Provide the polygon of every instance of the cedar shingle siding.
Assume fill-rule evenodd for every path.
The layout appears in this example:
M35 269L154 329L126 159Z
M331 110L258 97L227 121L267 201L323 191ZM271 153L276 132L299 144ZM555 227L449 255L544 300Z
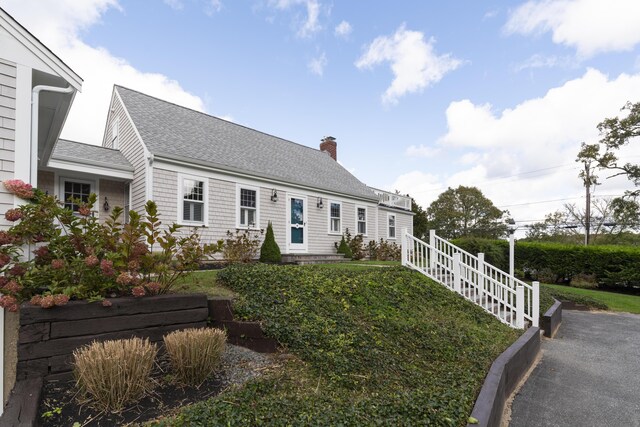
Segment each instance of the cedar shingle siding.
M9 62L0 59L0 180L14 179L15 124L16 92L16 64ZM4 186L0 185L0 214L13 207L13 196L7 192ZM0 215L0 228L7 228L10 223L5 220L4 215Z

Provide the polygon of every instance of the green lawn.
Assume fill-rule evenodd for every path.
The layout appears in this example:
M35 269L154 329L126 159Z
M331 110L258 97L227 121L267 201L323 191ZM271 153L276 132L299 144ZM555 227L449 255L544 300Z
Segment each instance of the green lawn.
M574 300L577 302L582 302L578 299L585 299L595 301L605 306L600 308L607 308L614 311L633 313L640 314L640 296L631 295L590 289L585 289L559 285L545 284L541 286L547 289L561 297L565 297L570 300Z
M386 268L295 266L258 265L232 266L218 272L218 279L237 294L234 310L237 318L262 321L267 334L277 339L292 355L280 369L270 372L238 389L231 389L212 399L184 408L176 417L160 421L159 425L184 426L231 425L430 425L464 426L490 365L520 334L450 291L419 274L399 267Z
M234 297L235 293L217 282L217 277L219 270L206 270L202 271L196 271L183 277L175 285L174 291L180 293L204 293L210 296L215 296Z

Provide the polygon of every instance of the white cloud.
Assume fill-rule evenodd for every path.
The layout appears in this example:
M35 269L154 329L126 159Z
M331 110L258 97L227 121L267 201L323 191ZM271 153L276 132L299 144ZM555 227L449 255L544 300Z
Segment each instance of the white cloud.
M212 15L221 11L223 7L222 1L220 0L208 0L205 6L204 11L208 16L212 16Z
M182 10L184 7L184 5L182 1L180 0L164 0L164 3L174 10Z
M360 69L370 68L381 63L389 62L395 78L382 96L383 103L397 104L399 98L408 93L419 92L442 79L444 75L460 66L463 62L452 57L451 54L437 55L434 50L435 39L431 38L426 41L423 32L407 30L403 23L393 36L378 36L367 48L365 53L354 64Z
M310 60L308 64L308 68L312 73L322 77L325 68L328 62L326 56L326 55L323 51L319 56Z
M516 33L526 35L551 32L553 42L575 48L580 57L589 57L599 53L613 51L629 51L640 42L640 2L633 0L531 0L515 9L510 15L509 19L504 28L507 35Z
M318 0L270 0L270 4L280 10L286 10L295 6L299 6L301 5L305 7L307 13L305 18L299 19L298 25L297 35L302 38L309 38L322 29L319 20L321 6Z
M341 38L345 39L349 37L353 30L352 27L349 22L343 20L335 27L334 32L335 36Z
M427 146L423 144L418 145L420 146L412 145L406 149L405 154L410 157L417 157L430 158L435 156L440 150L436 148Z
M562 67L560 68L579 67L579 62L575 58L568 56L547 55L541 54L534 54L526 60L518 64L513 67L514 71L519 72L528 69Z
M589 69L582 76L550 90L541 97L527 100L511 108L496 112L489 104L475 104L469 100L452 102L446 112L448 131L438 140L442 152L429 164L430 170L429 179L414 174L409 178L403 174L390 186L415 197L420 204L426 207L448 186L475 185L499 207L506 207L518 220L543 219L545 214L562 207L565 202L583 203L584 190L578 177L579 165L575 160L581 142L594 143L600 138L596 125L606 118L622 115L620 108L627 102L640 100L640 74L621 74L612 78L594 69ZM633 186L625 178L605 179L606 173L600 172L602 184L595 192L600 195L619 195ZM630 144L621 151L622 162L638 163L640 156L640 144ZM433 164L445 164L450 161L448 168L437 168L441 174L434 179ZM546 202L554 199L569 199L564 201Z
M114 82L199 111L204 111L204 104L201 98L184 90L177 81L159 73L142 72L133 67L124 59L115 57L105 49L88 45L82 41L80 33L99 22L102 15L110 8L121 9L116 0L58 0L46 1L4 0L1 6L28 29L84 79L82 93L77 94L63 132L65 138L89 143L100 144L108 107Z

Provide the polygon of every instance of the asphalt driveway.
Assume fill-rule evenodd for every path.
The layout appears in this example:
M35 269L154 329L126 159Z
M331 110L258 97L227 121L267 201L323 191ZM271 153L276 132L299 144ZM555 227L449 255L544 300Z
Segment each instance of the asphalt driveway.
M543 358L513 401L510 427L584 426L640 426L640 315L570 311L564 310L563 323L554 339L545 339L542 344Z

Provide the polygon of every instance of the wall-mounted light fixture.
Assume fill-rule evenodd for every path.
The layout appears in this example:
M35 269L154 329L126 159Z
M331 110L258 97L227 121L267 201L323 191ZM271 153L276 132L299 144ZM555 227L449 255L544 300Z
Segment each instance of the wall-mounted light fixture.
M277 202L278 200L278 195L276 189L272 189L271 200L273 202Z
M109 211L110 207L107 197L105 196L103 207L104 211L107 212Z
M323 208L323 206L324 206L322 197L318 197L317 200L317 207L319 208Z

